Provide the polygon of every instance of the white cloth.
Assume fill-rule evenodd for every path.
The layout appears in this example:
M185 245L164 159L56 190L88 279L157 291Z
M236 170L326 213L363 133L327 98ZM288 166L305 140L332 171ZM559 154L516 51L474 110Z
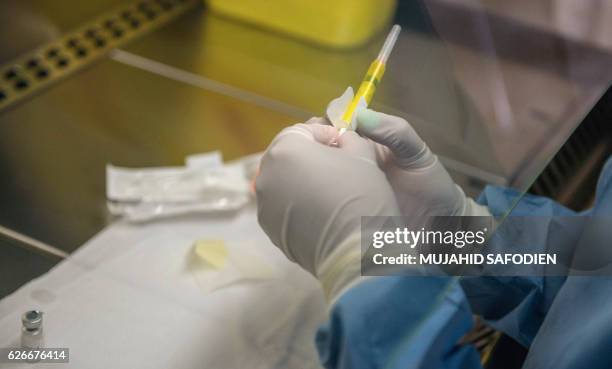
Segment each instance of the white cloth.
M250 206L238 213L215 216L194 216L141 225L115 223L88 242L69 258L41 277L32 281L0 302L0 347L19 347L20 333L20 316L25 310L38 309L44 311L45 347L69 347L71 361L61 367L75 368L320 368L314 344L315 331L325 317L326 307L319 283L296 265L288 261L270 242L258 226L254 206ZM231 268L220 278L193 265L192 244L199 239L223 239L234 257L241 255L241 250L245 250L246 263L236 268ZM10 364L11 367L31 368L31 364ZM57 368L57 364L37 364L41 367Z

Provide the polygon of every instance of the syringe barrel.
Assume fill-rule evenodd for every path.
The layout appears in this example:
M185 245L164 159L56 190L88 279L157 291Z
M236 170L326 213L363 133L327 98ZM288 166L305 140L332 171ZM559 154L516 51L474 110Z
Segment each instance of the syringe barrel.
M365 77L364 77L354 98L351 102L343 115L342 120L349 126L352 121L353 115L362 97L368 106L372 100L374 93L384 74L385 68L385 64L380 61L377 58L369 67Z
M356 94L342 116L342 120L348 129L351 125L355 111L362 98L365 100L366 105L369 105L373 98L374 93L384 74L386 62L398 38L401 28L399 25L394 25L389 33L377 58L373 61L369 67L365 77L362 81Z

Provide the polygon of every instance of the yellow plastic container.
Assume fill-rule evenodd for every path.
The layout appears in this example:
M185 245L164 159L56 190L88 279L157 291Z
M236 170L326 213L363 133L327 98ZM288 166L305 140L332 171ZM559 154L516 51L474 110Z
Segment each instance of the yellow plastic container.
M350 48L364 43L389 24L396 7L396 0L249 0L204 0L214 12L277 31L311 42L328 47L341 48Z

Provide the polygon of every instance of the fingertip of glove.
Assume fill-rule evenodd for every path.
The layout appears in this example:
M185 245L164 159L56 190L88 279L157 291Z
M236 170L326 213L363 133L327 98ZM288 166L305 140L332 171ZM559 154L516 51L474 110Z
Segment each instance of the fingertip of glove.
M368 108L359 109L356 113L357 130L361 131L368 132L373 130L380 125L381 119L381 113Z
M337 140L338 136L338 130L334 127L330 125L322 125L318 124L312 126L313 137L316 141L325 145L329 145Z

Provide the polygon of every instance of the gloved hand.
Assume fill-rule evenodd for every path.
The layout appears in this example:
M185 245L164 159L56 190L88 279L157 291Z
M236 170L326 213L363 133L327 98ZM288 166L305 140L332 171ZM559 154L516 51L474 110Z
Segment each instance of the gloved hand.
M461 188L456 185L438 159L413 129L408 122L399 117L377 112L369 109L364 109L357 112L357 131L372 141L378 164L384 170L397 198L400 211L402 215L417 218L432 216L490 216L487 208L476 203L470 198L466 196Z
M399 216L396 199L385 175L377 165L373 144L349 131L337 140L337 147L328 145L339 132L333 127L320 124L298 124L283 130L271 143L261 161L260 173L256 180L256 189L259 223L274 244L282 250L289 259L295 262L320 279L328 297L332 297L358 277L360 273L360 225L362 216Z

